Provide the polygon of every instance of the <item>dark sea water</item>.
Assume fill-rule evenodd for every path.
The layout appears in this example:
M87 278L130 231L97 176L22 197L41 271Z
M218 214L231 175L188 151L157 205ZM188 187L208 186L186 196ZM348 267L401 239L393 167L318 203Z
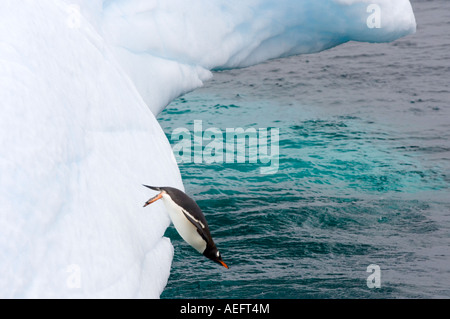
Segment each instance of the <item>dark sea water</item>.
M159 120L169 139L175 128L193 129L193 120L202 120L203 128L279 128L279 171L271 175L260 174L261 163L179 163L187 194L195 199L206 215L214 239L230 269L225 269L201 256L183 241L172 225L166 232L176 249L170 277L162 298L450 298L450 1L430 1L413 1L418 27L416 34L388 44L349 43L321 53L271 61L250 68L217 72L205 86L176 100L160 115ZM380 288L369 288L367 267L373 263L380 267Z

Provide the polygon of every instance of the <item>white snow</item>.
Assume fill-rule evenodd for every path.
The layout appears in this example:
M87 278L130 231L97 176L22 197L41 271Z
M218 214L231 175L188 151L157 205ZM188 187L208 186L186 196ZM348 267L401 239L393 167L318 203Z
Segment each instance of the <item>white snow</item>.
M86 22L79 28L68 28L66 7L55 1L0 1L0 100L1 106L0 131L0 297L158 297L168 278L172 257L172 245L162 236L170 221L161 207L156 206L143 210L142 205L151 195L141 184L171 185L182 188L181 179L168 142L156 120L114 58L102 39ZM79 274L67 270L70 265L78 265L81 275L80 289L67 282Z
M0 8L0 298L52 298L159 297L166 284L173 255L173 247L163 235L170 221L160 202L142 209L143 204L152 194L140 184L183 187L180 175L169 144L155 117L172 99L199 86L212 75L210 69L243 67L272 58L319 51L350 40L374 42L392 40L415 31L414 17L408 0L341 0L287 1L251 0L247 1L219 0L73 0L1 0ZM382 28L370 30L366 24L368 3L378 4L382 10Z

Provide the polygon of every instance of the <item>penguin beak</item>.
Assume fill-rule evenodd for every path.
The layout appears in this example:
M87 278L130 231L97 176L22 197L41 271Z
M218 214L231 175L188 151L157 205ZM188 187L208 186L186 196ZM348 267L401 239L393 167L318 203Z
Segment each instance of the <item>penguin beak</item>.
M222 260L218 260L218 263L222 264L221 265L227 269L229 269L229 268Z
M162 198L162 192L157 195L151 198L145 203L143 207L145 207Z

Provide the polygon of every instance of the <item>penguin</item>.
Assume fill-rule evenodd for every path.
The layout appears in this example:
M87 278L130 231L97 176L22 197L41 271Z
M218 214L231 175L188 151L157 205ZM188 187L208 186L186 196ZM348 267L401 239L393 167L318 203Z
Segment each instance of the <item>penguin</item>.
M194 200L180 190L172 187L159 187L142 185L160 193L151 198L145 203L143 207L150 205L160 199L162 199L171 220L181 237L189 244L201 254L228 269L229 267L223 262L222 257L211 236L206 219L200 208Z

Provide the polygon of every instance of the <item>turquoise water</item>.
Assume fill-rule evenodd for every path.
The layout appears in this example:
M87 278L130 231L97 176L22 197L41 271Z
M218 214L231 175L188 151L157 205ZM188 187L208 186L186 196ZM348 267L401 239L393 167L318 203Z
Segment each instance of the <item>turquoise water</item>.
M450 18L450 4L445 1L413 1L419 27L417 34L388 44L349 43L322 53L271 61L251 68L215 72L214 78L203 87L172 102L158 118L172 145L179 143L171 137L176 128L185 128L193 133L194 120L202 120L203 130L213 127L225 132L226 128L279 128L279 167L275 174L260 174L264 163L179 163L187 194L195 199L204 212L217 245L230 269L226 270L198 254L181 239L172 225L166 233L176 249L170 277L162 298L399 298L450 297L450 113L448 79L450 68L450 37L447 31ZM367 288L367 267L372 264L379 265L381 270L381 288Z

